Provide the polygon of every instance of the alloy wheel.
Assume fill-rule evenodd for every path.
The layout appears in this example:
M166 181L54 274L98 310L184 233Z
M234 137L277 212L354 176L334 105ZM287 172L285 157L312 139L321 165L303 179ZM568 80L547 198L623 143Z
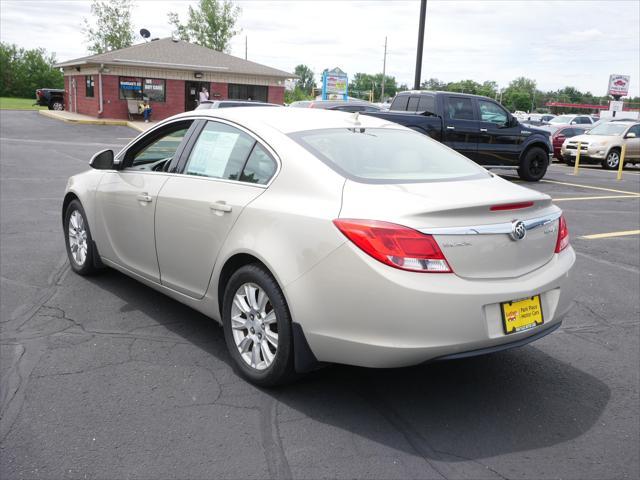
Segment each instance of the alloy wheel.
M278 347L278 332L276 315L270 300L265 291L255 283L245 283L239 287L234 296L231 312L231 323L233 339L243 361L252 368L259 370L265 370L272 364L276 356Z
M78 210L74 210L69 217L68 230L68 238L71 255L78 266L83 266L86 260L88 248L87 237L87 232L83 216Z
M611 152L607 157L606 163L607 162L608 167L613 169L617 167L618 167L620 159L619 154L616 152Z

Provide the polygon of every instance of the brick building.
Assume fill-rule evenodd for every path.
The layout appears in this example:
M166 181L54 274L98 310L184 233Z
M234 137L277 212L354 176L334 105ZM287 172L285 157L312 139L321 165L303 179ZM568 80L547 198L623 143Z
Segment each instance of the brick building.
M284 100L284 84L286 79L295 78L295 75L180 40L165 38L151 41L122 49L59 63L57 67L63 68L65 83L65 107L67 111L105 118L128 118L128 100L148 98L153 109L153 120L160 120L178 113L193 109L197 106L198 94L204 86L209 93L210 100L247 99L282 104Z

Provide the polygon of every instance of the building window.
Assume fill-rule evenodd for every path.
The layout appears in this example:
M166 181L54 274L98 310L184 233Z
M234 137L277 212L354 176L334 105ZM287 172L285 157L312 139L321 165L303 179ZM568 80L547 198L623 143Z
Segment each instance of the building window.
M228 98L238 100L249 100L267 102L268 94L268 87L266 86L253 85L235 84L228 84Z
M85 77L85 83L86 89L85 96L88 97L94 97L94 79L92 75L88 75L86 76Z
M155 79L135 77L119 77L119 99L130 99L141 100L145 98L152 102L165 102L166 98L166 80L162 79Z

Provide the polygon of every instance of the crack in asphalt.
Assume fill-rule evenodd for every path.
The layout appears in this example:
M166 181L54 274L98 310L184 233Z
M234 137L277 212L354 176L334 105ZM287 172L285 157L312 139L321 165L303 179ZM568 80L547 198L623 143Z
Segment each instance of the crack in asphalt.
M260 404L260 429L263 449L267 464L270 479L289 480L293 478L291 471L290 466L284 451L278 425L278 418L277 409L279 402L272 395L264 394Z

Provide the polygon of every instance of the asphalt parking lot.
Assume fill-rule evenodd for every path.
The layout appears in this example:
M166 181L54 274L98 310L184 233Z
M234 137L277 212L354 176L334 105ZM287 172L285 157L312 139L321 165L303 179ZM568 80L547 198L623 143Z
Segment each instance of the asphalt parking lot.
M577 303L558 331L530 345L487 356L393 370L371 370L339 366L326 367L283 389L261 390L240 379L231 368L221 329L210 319L112 270L88 279L69 272L63 242L60 209L67 177L87 168L87 160L97 149L122 146L138 132L122 127L65 124L30 112L2 112L0 119L1 377L0 478L257 478L602 479L639 478L640 235L614 235L640 229L640 168L627 167L623 181L615 181L615 173L587 167L574 177L567 166L553 165L543 182L526 185L551 195L565 212L577 258L571 289Z

